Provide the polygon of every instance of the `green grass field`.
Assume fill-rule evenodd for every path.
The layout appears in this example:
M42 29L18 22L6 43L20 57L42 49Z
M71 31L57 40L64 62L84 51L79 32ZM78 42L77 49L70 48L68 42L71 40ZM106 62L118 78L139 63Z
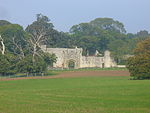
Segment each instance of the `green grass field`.
M35 79L27 80L5 81L0 81L0 113L150 113L150 80L129 80L128 81L129 77L80 77L78 78L69 78L47 79Z
M57 72L55 73L60 72L73 71L96 71L109 70L127 70L127 68L126 68L112 67L110 68L86 68L72 69L59 69L55 70L53 69L48 71L49 73L54 72L54 73Z

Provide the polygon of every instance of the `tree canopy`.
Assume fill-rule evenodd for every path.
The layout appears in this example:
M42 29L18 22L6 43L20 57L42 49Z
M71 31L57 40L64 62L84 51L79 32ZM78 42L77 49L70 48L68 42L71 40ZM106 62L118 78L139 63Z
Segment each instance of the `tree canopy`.
M126 59L125 56L131 54L131 55L133 54L133 50L135 47L136 43L141 41L142 40L146 39L149 35L148 31L144 30L137 32L137 34L127 33L129 34L127 34L123 24L121 22L113 20L112 18L98 18L94 20L93 20L88 23L81 23L77 25L72 26L70 30L70 34L72 41L72 45L77 45L78 47L82 47L84 52L82 53L87 54L86 51L89 51L89 54L92 55L94 54L96 50L97 50L102 53L104 53L104 51L109 50L111 51L111 55L114 57L115 61L119 64L125 64Z
M48 47L57 48L57 47L62 48L70 48L79 47L83 48L83 55L94 55L96 51L99 51L102 55L106 50L110 50L112 56L118 64L125 64L127 57L136 53L133 49L134 49L137 43L147 39L150 35L147 30L141 30L135 34L131 33L127 33L123 23L120 22L111 18L97 18L89 22L81 23L77 25L74 25L71 27L69 32L61 32L55 29L53 24L48 17L41 14L36 14L36 20L34 21L24 29L23 27L17 24L14 24L5 20L0 20L0 55L1 61L0 74L7 74L20 72L23 73L42 73L46 71L47 67L51 65L56 61L56 57L52 54L44 53L41 49L41 45L47 45ZM144 45L139 48L145 47Z
M89 23L93 26L95 26L101 29L114 32L122 33L126 33L126 31L123 24L121 22L113 20L112 18L98 18L94 20Z
M54 63L56 59L55 55L47 54L49 53L44 53L40 48L40 44L41 44L46 40L43 40L47 38L47 31L53 29L53 27L52 23L49 23L49 19L47 17L40 14L38 14L37 17L37 21L33 22L34 23L27 27L26 31L24 31L23 27L17 24L11 24L10 22L4 21L0 21L0 36L1 34L0 43L0 51L1 49L0 58L1 59L0 63L2 67L0 67L0 73L1 75L5 75L14 73L18 72L25 73L43 73L48 69L46 68ZM4 48L5 46L5 52L3 52Z
M147 39L143 41L138 43L137 46L134 51L134 56L129 58L127 62L127 68L129 69L131 76L135 79L150 79L150 38Z
M0 20L0 26L8 25L11 24L11 23L5 20Z

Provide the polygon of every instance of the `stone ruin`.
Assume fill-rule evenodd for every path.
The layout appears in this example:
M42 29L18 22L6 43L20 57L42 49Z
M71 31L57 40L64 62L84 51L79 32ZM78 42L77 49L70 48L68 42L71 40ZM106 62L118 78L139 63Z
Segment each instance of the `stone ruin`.
M47 52L51 54L55 54L57 58L57 59L56 63L53 64L53 68L60 68L65 69L72 68L76 69L81 68L92 68L96 67L100 68L104 68L117 67L117 65L112 58L111 59L110 53L109 51L105 51L103 57L99 57L97 56L98 52L99 51L96 51L96 55L94 56L82 56L83 49L81 48L77 48L77 47L73 49L69 48L47 48L47 46L46 45L42 45L41 48L44 52Z

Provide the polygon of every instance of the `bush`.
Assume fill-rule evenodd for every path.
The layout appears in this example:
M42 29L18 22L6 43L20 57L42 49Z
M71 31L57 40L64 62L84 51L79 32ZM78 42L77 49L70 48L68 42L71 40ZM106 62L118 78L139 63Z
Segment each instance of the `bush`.
M5 55L2 55L0 52L0 75L10 75L16 73L15 64L14 62L16 61L14 59L16 58L14 56L9 54Z
M137 46L135 50L134 51L134 56L129 58L127 61L127 67L129 70L131 77L133 77L135 79L150 79L150 38L147 39L137 44Z

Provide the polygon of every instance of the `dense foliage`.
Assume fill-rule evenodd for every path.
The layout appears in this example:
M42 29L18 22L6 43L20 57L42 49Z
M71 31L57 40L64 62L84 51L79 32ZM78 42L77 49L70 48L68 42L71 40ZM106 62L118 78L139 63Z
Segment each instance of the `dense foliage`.
M134 51L134 56L129 58L127 62L127 68L128 68L130 72L132 77L135 79L150 79L150 38L147 39L137 44L137 46Z
M70 30L72 42L72 45L76 46L81 47L84 49L84 54L86 55L88 51L90 55L93 55L95 52L97 50L103 54L104 51L109 50L111 51L112 55L117 63L120 64L125 64L126 56L134 53L133 52L132 50L135 48L136 43L140 41L145 39L150 34L145 30L141 31L136 34L128 33L127 35L123 24L121 22L113 20L114 19L108 18L98 18L88 23L81 23L78 25L74 25Z
M133 51L132 51L137 43L145 39L149 36L148 31L144 30L140 31L135 34L130 33L126 33L126 29L124 28L124 24L111 18L98 18L87 23L82 23L75 25L71 27L69 32L63 33L65 32L60 32L56 30L48 17L41 14L37 14L36 19L33 23L29 25L24 30L23 27L17 24L13 24L5 20L0 20L0 36L1 34L0 43L0 74L4 75L5 74L10 74L19 72L24 73L44 73L49 65L52 65L56 61L56 57L54 55L46 54L41 50L40 46L44 44L49 47L70 48L79 47L83 48L83 55L94 55L97 50L102 54L107 50L111 51L113 57L118 64L125 64L126 59L131 55L133 55Z
M55 55L51 54L45 53L41 50L40 46L47 38L45 32L47 30L43 30L44 26L46 28L44 29L49 29L53 28L53 25L50 23L48 23L48 18L40 14L38 15L37 16L37 20L27 27L26 32L20 25L14 24L9 23L11 22L4 21L0 21L0 67L0 75L11 75L20 72L18 73L22 73L33 74L42 73L42 74L46 72L48 66L52 66L53 62L57 61ZM40 26L43 25L42 27Z

